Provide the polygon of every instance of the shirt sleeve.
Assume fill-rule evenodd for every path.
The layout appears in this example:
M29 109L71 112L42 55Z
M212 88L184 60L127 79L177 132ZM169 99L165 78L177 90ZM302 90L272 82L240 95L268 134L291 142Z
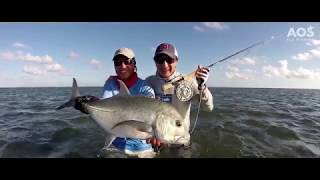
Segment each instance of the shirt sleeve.
M104 85L103 90L102 97L101 99L109 98L113 96L113 95L112 81L111 80L107 80Z
M213 99L213 95L212 94L208 88L209 87L206 87L203 92L201 98L201 104L200 106L202 110L207 111L212 111L214 107ZM198 103L199 101L200 91L198 90L198 86L196 81L193 81L193 88L197 95L192 98L192 102L194 103Z
M153 88L152 90L151 86L148 85L146 81L144 81L140 89L140 93L143 97L144 96L152 98L155 98L155 94Z

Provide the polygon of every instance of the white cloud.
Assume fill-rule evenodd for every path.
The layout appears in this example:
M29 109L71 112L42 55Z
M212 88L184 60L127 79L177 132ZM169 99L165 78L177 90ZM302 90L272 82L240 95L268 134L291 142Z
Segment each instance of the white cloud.
M263 70L265 76L269 77L276 76L280 76L280 72L279 72L278 68L275 67L270 65L266 65L268 66L265 66L262 68L262 72Z
M156 49L155 47L152 47L151 50L153 53L157 50Z
M256 70L248 69L244 69L243 72L248 73L256 73Z
M36 75L43 75L48 73L46 72L54 72L63 73L64 71L64 69L62 65L60 64L54 63L56 64L49 64L45 65L45 68L41 67L41 65L39 66L25 65L23 69L24 72L29 74Z
M13 47L20 48L26 48L26 44L25 46L24 44L19 42L14 42L16 43L12 44Z
M23 51L19 50L15 52L19 55L22 55L23 53Z
M205 31L204 28L201 27L196 25L196 26L193 27L193 29L200 32L204 32Z
M100 69L102 67L101 62L95 59L91 59L90 64L94 66L96 69Z
M202 24L206 27L211 28L209 29L214 29L221 30L229 28L227 25L221 22L203 22Z
M69 58L74 59L79 57L79 54L75 53L77 52L71 51L68 55Z
M0 59L5 60L12 60L16 59L15 54L11 52L2 52L4 53L0 53Z
M197 25L193 26L193 29L200 32L204 32L210 30L222 30L227 29L230 27L224 23L220 22L203 22L199 25Z
M239 72L239 68L232 66L227 66L227 69L234 72Z
M35 75L44 75L46 72L42 70L37 67L28 65L26 65L25 67L24 65L23 71L28 74Z
M320 45L320 40L314 39L310 40L310 41L306 43L306 45L313 46L315 46Z
M295 71L292 71L291 74L292 77L306 79L320 79L320 71L311 70L300 67Z
M64 67L60 64L55 63L54 60L51 56L47 55L41 56L33 55L30 53L25 53L21 51L16 51L18 52L8 52L0 53L0 59L7 60L14 60L29 63L23 67L23 72L34 75L42 75L47 73L48 72L54 72L62 74L66 74ZM34 65L30 65L31 62Z
M40 56L35 56L30 53L24 53L21 51L17 51L16 53L12 52L8 52L0 53L0 58L4 60L17 60L31 62L35 63L48 64L52 64L54 61L52 57L48 55Z
M320 48L318 48L310 50L310 53L315 57L320 57Z
M252 80L254 79L253 76L254 78L253 74L256 72L254 70L248 69L241 70L237 67L231 66L227 66L228 71L224 73L226 74L224 75L226 75L228 79L237 79L248 80Z
M244 74L239 73L235 72L226 72L225 75L226 75L228 79L242 79L247 80L250 78Z
M316 58L320 58L320 47L318 47L313 49L306 51L308 52L299 53L296 55L292 56L292 59L300 61L308 61Z
M310 79L320 79L320 70L314 70L306 69L301 67L297 68L299 69L293 70L288 69L288 61L286 60L281 60L280 62L279 60L280 66L281 67L271 66L272 65L264 66L262 69L263 73L264 71L265 76L270 77L274 76L283 77L288 79L291 78Z
M255 59L248 57L243 57L245 58L240 58L239 60L239 58L232 61L233 64L237 64L248 65L255 65L256 63Z
M302 61L307 61L312 59L313 57L311 53L307 52L303 53L300 53L296 55L292 56L292 59Z
M22 60L30 62L39 63L48 64L52 64L53 62L53 58L51 56L47 55L41 56L43 57L39 56L33 56L32 54L28 53L27 54L19 56L18 57Z
M50 72L63 72L64 70L63 66L60 64L59 64L55 63L57 64L52 64L46 65L46 70Z

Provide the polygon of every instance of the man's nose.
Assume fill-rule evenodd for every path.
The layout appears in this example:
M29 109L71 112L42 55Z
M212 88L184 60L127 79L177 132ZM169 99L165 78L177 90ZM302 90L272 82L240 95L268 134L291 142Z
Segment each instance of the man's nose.
M126 66L124 62L121 62L121 63L120 67L123 68L127 67Z
M164 61L163 64L163 66L168 66L168 65L167 61Z

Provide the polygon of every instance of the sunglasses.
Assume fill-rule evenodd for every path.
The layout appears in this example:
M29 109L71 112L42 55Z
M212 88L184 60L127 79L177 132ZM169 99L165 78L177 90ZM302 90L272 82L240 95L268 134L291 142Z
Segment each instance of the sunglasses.
M121 60L115 60L114 63L115 66L121 66L123 62L125 65L130 65L134 62L130 60L119 61Z
M164 64L165 60L167 63L167 64L171 64L175 62L175 59L169 58L165 56L161 56L163 57L159 56L161 57L155 58L155 62L158 64Z

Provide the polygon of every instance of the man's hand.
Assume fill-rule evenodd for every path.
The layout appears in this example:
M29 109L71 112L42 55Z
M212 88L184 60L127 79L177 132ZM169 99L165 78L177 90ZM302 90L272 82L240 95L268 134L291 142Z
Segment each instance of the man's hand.
M199 90L203 90L206 86L207 80L208 82L209 74L210 69L206 67L202 67L201 65L198 65L198 68L195 75L196 77L196 79L198 83L198 88Z
M150 138L146 140L147 143L152 145L153 149L157 152L162 150L162 149L167 145L163 143L158 139L154 137Z
M99 100L99 98L94 96L87 95L85 96L80 96L75 99L75 103L74 108L81 111L83 113L88 114L87 110L84 107L82 103L94 102L95 101Z

